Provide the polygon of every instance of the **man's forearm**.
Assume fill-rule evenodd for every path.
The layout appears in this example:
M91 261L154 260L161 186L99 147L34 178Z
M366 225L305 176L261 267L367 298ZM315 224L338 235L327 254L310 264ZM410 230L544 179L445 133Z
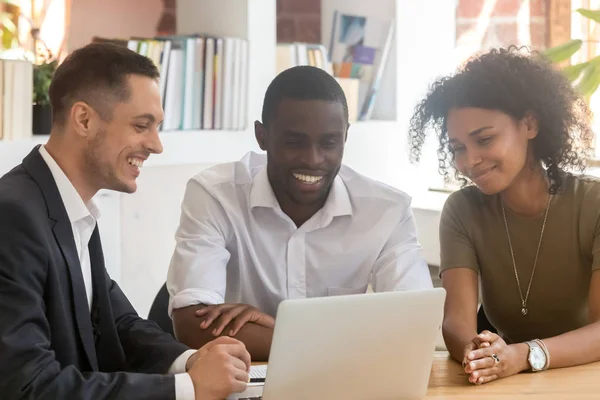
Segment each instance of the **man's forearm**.
M199 348L219 337L212 334L214 326L210 326L204 330L199 326L205 317L197 317L194 312L200 308L199 306L192 306L174 311L173 315L174 325L174 329L177 340L192 348ZM269 356L270 349L273 333L273 328L268 328L248 321L239 331L236 335L232 337L244 343L253 360L251 361L267 361ZM220 336L227 336L228 329L224 329Z

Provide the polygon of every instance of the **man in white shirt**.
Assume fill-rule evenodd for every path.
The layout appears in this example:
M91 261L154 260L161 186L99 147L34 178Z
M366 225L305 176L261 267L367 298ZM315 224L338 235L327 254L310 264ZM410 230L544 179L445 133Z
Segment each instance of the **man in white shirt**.
M154 323L140 318L118 286L106 273L96 221L100 216L92 197L102 188L130 193L136 191L136 181L145 158L163 151L157 129L163 117L158 84L158 70L152 61L125 48L107 44L91 44L72 53L56 71L49 92L53 113L53 129L47 144L33 149L21 164L0 179L0 359L0 396L3 400L22 399L40 399L217 400L247 387L250 356L242 343L232 338L219 338L196 351L178 342Z
M360 175L341 163L348 129L348 113L345 95L335 79L321 69L304 66L286 70L274 79L265 95L261 122L255 122L256 139L267 156L250 153L240 161L216 166L200 173L189 181L182 207L181 221L176 236L177 243L170 267L167 284L171 297L169 306L178 340L192 346L201 345L220 335L234 336L245 343L254 360L267 360L277 307L285 299L365 293L370 283L374 291L387 291L431 288L432 284L426 263L420 256L410 199L406 194Z

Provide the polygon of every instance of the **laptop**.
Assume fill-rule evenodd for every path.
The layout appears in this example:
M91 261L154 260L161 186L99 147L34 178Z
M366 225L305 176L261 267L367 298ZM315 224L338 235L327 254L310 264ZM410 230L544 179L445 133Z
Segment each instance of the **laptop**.
M253 366L250 377L256 378L262 372L266 372L265 383L250 383L246 392L232 395L228 399L278 400L335 399L353 400L420 399L426 395L436 341L441 328L446 291L440 288L425 290L390 292L303 299L286 300L279 304L268 366Z

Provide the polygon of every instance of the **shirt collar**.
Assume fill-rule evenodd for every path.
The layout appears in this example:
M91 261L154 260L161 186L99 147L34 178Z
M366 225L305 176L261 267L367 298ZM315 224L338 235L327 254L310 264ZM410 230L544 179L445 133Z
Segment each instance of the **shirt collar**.
M332 217L348 215L353 215L352 206L349 194L345 185L342 179L338 174L334 180L330 193L323 209L328 215Z
M336 216L353 215L351 200L346 187L342 179L338 174L334 180L333 184L328 197L322 209L323 215L332 218ZM266 165L255 175L250 192L250 205L252 209L256 207L264 207L276 209L280 209L280 206L274 194L272 187L268 178L267 169Z
M42 144L39 149L40 154L48 166L56 184L71 223L78 221L90 216L96 220L100 219L100 212L93 198L86 205L81 197L71 182L63 171Z
M252 209L258 207L263 207L277 209L281 209L273 191L268 176L266 163L256 174L253 181L250 193L250 205Z

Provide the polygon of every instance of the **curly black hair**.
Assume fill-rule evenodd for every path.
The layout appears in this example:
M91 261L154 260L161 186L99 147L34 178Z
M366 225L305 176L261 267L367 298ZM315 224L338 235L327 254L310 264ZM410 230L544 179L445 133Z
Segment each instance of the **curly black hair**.
M452 169L456 179L467 185L467 180L455 169L453 155L449 148L446 121L449 111L454 108L473 107L500 111L518 120L522 119L527 113L532 113L538 121L539 131L533 142L533 153L537 160L541 160L545 166L551 182L550 193L560 190L562 170L569 169L583 173L593 138L590 122L591 113L587 104L578 94L566 77L541 54L523 47L512 46L507 48L495 49L471 59L453 74L436 80L430 87L427 95L416 107L410 122L409 137L411 162L418 162L429 130L433 129L437 134L439 141L438 155L440 172L448 182Z

